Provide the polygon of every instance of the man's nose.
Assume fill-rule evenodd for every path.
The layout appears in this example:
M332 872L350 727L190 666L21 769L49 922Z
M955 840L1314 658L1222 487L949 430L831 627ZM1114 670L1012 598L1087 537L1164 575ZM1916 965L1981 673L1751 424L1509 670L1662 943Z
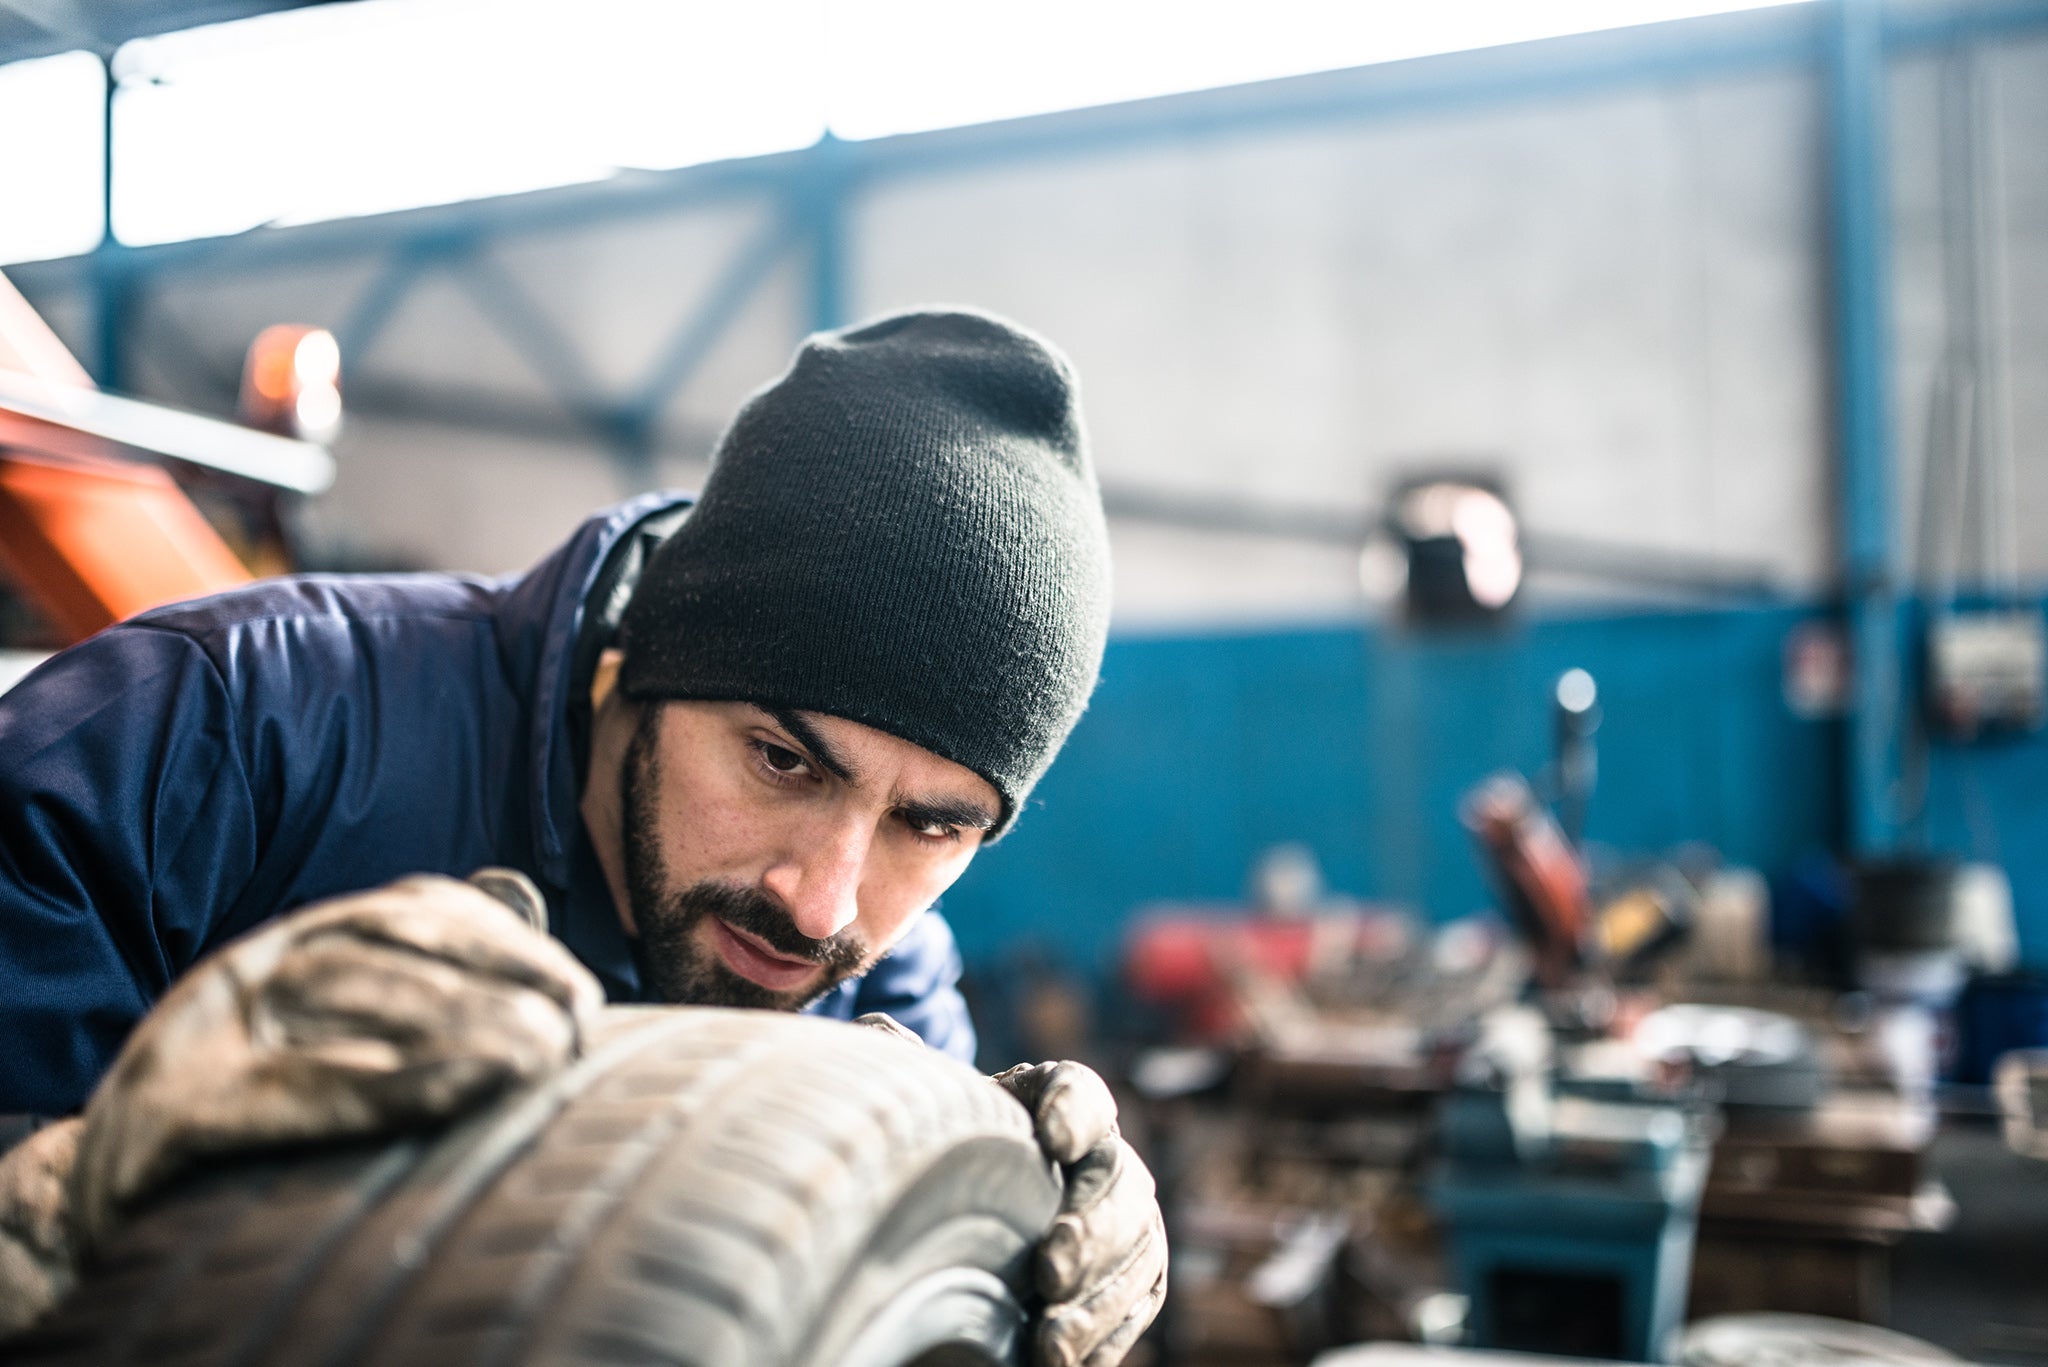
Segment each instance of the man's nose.
M864 825L852 820L834 822L826 829L805 832L805 838L763 876L763 886L787 908L797 929L810 939L825 940L851 924L859 913L857 896L871 835Z

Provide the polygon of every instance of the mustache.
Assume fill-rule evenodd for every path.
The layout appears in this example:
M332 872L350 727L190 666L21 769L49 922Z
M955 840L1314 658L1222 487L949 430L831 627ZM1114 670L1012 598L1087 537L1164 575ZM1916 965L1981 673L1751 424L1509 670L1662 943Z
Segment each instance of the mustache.
M684 890L677 898L695 916L712 916L759 939L779 953L820 965L834 973L851 972L865 961L864 945L846 932L823 939L810 938L797 930L788 912L775 900L758 889L706 881Z

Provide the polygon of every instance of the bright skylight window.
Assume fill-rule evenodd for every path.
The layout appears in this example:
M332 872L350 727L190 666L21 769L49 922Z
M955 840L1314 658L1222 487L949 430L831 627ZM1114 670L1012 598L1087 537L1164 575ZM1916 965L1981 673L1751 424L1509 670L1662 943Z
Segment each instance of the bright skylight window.
M668 167L783 150L814 143L824 127L817 79L801 59L816 47L791 36L815 33L815 1L751 0L743 5L659 3L655 0L588 0L580 5L431 0L365 0L356 4L312 7L130 43L117 54L115 235L136 245L441 203L600 179L626 167Z
M955 126L1428 55L1728 11L1772 7L1792 0L1253 0L982 0L866 0L827 6L837 78L828 122L838 136L853 139Z
M97 57L84 51L0 65L0 264L74 255L94 249L102 237L104 183L103 130L105 111L105 71Z
M116 55L114 232L135 246L600 180L624 169L661 169L804 148L829 129L848 140L948 127L1442 52L1794 0L1084 0L584 0L363 0L303 8L129 43ZM0 138L0 180L12 201L0 219L0 262L86 251L98 240L101 182L99 65L87 54L0 66L0 128L35 127L37 138Z

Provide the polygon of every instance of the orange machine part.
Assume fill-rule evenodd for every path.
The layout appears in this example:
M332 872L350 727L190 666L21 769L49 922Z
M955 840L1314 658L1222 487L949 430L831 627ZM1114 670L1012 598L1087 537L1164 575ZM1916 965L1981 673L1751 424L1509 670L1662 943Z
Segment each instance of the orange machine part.
M107 458L44 458L0 449L0 567L68 642L75 642L146 608L247 583L252 576L177 485L158 467Z

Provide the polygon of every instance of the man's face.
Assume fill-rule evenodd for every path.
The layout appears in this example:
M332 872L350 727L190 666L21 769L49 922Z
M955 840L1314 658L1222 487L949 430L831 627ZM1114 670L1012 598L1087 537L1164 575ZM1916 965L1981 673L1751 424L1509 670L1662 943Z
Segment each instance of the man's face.
M644 706L620 771L625 883L643 976L658 997L670 1002L798 1009L837 983L866 971L962 872L1001 809L993 786L971 771L898 738L850 721L813 713L773 712L742 703L668 702Z

